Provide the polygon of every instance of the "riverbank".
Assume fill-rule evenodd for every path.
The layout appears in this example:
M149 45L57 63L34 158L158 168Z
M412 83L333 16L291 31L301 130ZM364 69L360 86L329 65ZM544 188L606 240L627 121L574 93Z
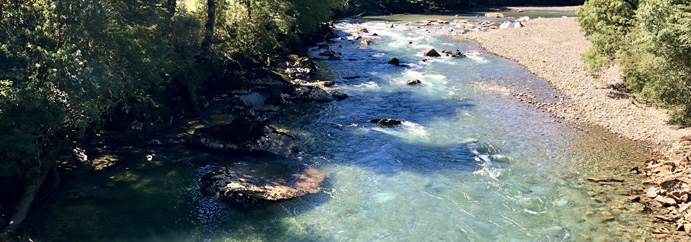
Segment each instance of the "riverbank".
M636 102L623 87L623 78L619 66L611 66L594 76L587 71L587 65L580 57L590 48L591 44L581 31L576 18L538 18L525 23L523 28L493 30L488 32L479 32L467 33L464 37L477 41L489 52L518 62L535 75L549 82L568 98L557 105L540 106L556 116L577 124L593 124L601 126L626 138L646 143L650 150L658 159L652 160L640 165L641 171L646 177L644 184L646 194L640 194L632 197L632 202L638 201L653 210L653 214L664 226L654 229L657 237L675 240L675 236L683 236L688 240L687 233L691 232L691 215L688 210L688 198L691 170L689 163L691 151L691 129L668 125L668 111ZM514 95L523 99L526 95Z

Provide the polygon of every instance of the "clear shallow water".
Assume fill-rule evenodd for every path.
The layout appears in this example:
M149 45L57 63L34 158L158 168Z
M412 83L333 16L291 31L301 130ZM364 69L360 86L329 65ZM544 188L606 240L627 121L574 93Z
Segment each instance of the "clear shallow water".
M516 63L485 53L478 45L447 35L449 26L420 28L402 23L393 29L386 28L387 22L352 20L337 24L340 36L351 39L358 28L368 28L367 38L374 38L371 46L361 46L358 41L336 39L330 46L343 60L320 62L321 76L339 82L333 88L351 96L343 101L321 104L307 104L289 108L285 125L300 139L302 152L285 163L284 168L291 169L295 163L305 163L330 173L323 192L250 211L238 211L199 193L197 182L202 175L215 169L218 165L201 166L183 162L158 166L153 169L112 169L90 177L70 180L64 186L74 190L105 189L104 195L91 199L61 199L45 207L33 225L42 240L69 241L349 241L592 241L625 240L649 236L636 208L622 206L631 187L640 182L627 171L647 157L631 143L595 128L581 130L560 122L530 105L516 101L510 94L529 89L544 102L557 101L560 95L545 82L533 76ZM422 52L431 47L470 53L470 58L456 59L445 57L423 61ZM628 180L623 184L600 185L586 182L587 176L623 176ZM369 123L373 118L393 118L407 120L399 128L382 128ZM221 158L217 161L247 160L262 168L266 158ZM394 67L386 62L396 56L409 67ZM193 154L170 153L170 160L176 160ZM405 81L420 78L422 85L408 86ZM315 50L314 56L324 50Z

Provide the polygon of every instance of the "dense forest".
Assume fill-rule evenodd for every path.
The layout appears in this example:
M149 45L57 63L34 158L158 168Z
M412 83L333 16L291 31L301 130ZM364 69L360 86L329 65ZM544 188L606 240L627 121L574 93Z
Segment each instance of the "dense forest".
M578 10L579 20L582 28L593 43L593 47L585 56L593 71L615 62L623 65L626 87L631 90L637 100L665 107L672 111L671 122L685 126L691 125L691 1L685 0L589 0Z
M195 113L198 95L240 84L249 84L262 73L262 68L272 65L320 40L329 29L326 23L333 18L373 14L407 13L505 5L576 5L583 1L529 0L519 1L497 0L183 0L85 0L0 0L0 141L0 192L19 194L9 199L3 198L1 212L8 215L27 212L20 199L36 193L46 174L55 167L55 161L70 152L83 137L100 134L103 129L118 129L136 122L153 122L162 120L176 112ZM622 1L616 10L597 5L600 1L592 1L585 9L604 8L592 14L620 14L623 22L605 22L617 28L609 32L600 33L599 17L582 13L584 22L593 21L592 27L584 26L588 33L611 45L595 47L593 57L599 65L621 53L644 50L649 54L623 60L631 66L627 72L632 88L648 94L658 91L647 86L645 80L652 75L667 75L688 82L689 58L688 18L676 17L670 19L666 14L684 15L690 13L688 8L677 7L676 3L663 3L676 7L666 11L651 11L659 1L641 2L640 14L635 11L639 4ZM650 24L674 20L673 25L659 27L674 29L667 35L653 36L658 27L637 28L634 15ZM665 93L654 97L672 105L687 102L680 93ZM679 70L674 73L663 73L655 69L632 68L653 61L656 68ZM684 43L673 48L668 45L680 40ZM19 223L15 223L6 229L14 230ZM5 227L7 221L0 221L0 227ZM604 37L610 33L617 33L614 37ZM659 56L675 58L660 60ZM632 44L618 45L625 41ZM665 83L677 85L671 80ZM619 42L608 42L612 38Z

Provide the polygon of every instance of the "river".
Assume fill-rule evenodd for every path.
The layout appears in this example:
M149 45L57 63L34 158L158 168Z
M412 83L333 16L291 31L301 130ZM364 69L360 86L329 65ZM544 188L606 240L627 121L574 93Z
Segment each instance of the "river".
M249 211L240 211L218 202L214 197L202 195L198 188L199 177L234 159L243 159L261 167L272 158L229 158L206 165L172 163L151 167L133 167L100 171L93 174L67 180L63 186L65 191L107 189L107 195L86 199L58 199L43 206L27 226L33 230L38 241L589 241L620 241L651 237L639 208L628 205L629 193L642 179L629 171L649 157L636 144L596 127L578 127L558 120L533 105L518 101L514 94L528 91L543 103L557 103L564 97L543 80L534 76L515 62L488 54L476 43L466 41L452 33L459 30L454 24L421 26L412 20L438 17L411 15L385 19L344 20L335 24L339 37L328 45L341 59L318 61L320 71L316 78L337 82L332 88L351 97L341 101L297 105L286 110L284 126L300 140L301 152L285 164L306 164L329 173L323 192ZM430 48L462 51L468 58L424 57L421 53ZM406 120L400 127L384 128L368 122L373 118L389 118ZM591 176L624 178L624 182L593 183L586 179ZM354 40L359 28L368 29L363 37L373 39L371 45L365 46ZM407 67L398 67L386 63L395 56ZM169 160L179 159L191 154L168 155ZM406 85L412 79L421 79L421 85ZM323 50L314 49L310 55L317 57ZM478 22L484 18L468 18Z

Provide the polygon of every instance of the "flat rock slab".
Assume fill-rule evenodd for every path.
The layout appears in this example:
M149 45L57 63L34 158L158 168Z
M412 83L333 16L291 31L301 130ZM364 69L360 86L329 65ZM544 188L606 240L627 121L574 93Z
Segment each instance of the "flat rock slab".
M318 193L325 178L325 174L318 170L313 168L308 168L297 174L287 175L266 174L250 169L248 165L240 162L229 166L220 168L218 171L207 174L201 179L201 187L203 191L215 194L221 201L230 205L248 208L263 203L277 202L291 199L311 193Z

